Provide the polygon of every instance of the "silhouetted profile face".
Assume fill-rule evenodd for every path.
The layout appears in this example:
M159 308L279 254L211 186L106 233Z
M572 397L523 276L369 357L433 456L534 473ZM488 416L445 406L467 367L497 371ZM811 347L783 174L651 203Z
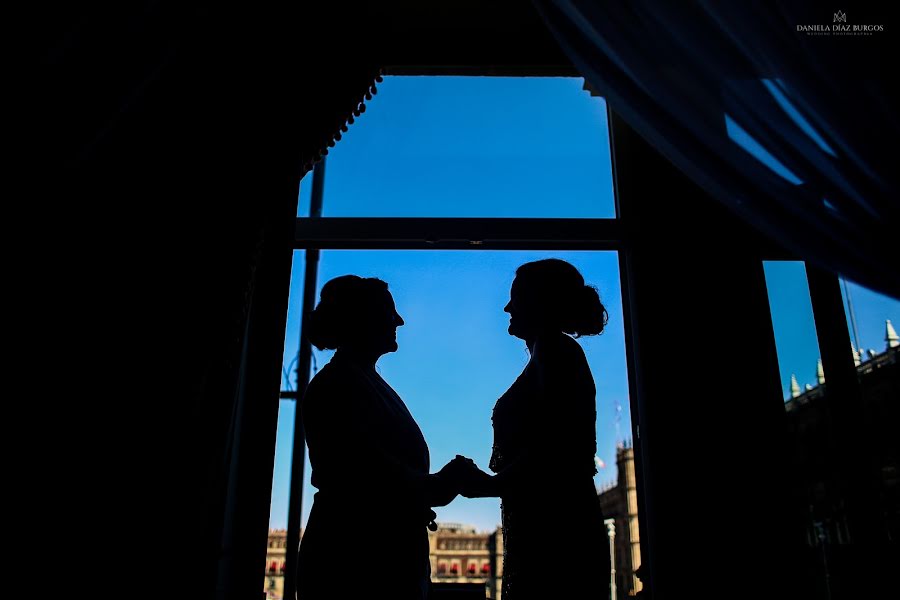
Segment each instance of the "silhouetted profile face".
M405 323L396 310L393 299L385 282L375 278L361 278L355 275L344 275L328 281L322 288L319 304L310 315L307 337L312 344L321 350L343 350L346 355L359 357L367 361L374 361L384 354L397 350L396 329Z
M509 334L524 340L530 339L538 329L536 315L525 286L520 277L515 277L510 292L510 300L503 310L510 315L510 321L508 329Z
M403 319L397 312L393 298L388 290L377 290L373 293L359 330L359 334L352 344L377 356L396 351L398 347L396 333L398 327L404 325Z
M563 333L577 337L585 335L598 335L603 331L607 320L607 314L595 287L586 285L582 276L574 266L562 260L550 258L526 263L518 267L510 292L510 300L503 310L510 315L509 334L526 341L529 346L542 336Z

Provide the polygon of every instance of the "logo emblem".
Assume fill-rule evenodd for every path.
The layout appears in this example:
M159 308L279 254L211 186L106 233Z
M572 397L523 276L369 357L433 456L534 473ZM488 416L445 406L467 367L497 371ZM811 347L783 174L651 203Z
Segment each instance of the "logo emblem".
M841 22L846 23L847 21L847 17L846 13L839 10L837 13L834 13L833 18L833 22L835 23L839 23Z

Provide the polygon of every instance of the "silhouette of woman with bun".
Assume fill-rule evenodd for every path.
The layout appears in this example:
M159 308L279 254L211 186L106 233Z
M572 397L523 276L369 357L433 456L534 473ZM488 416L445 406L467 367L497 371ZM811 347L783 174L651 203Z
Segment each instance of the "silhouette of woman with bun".
M405 323L397 312L386 282L349 275L330 280L322 289L320 303L312 314L308 338L317 348L337 350L328 364L312 379L302 401L303 420L309 451L312 484L317 490L299 553L298 596L303 600L331 598L378 598L425 600L430 586L429 547L426 526L434 527L432 506L446 506L457 494L454 473L463 463L456 458L436 474L429 474L429 452L424 437L403 401L376 371L375 364L382 355L397 350L396 329ZM377 521L369 526L359 518L363 511L377 516ZM360 541L373 552L359 553Z
M598 497L594 486L596 442L595 385L586 357L575 337L600 334L606 326L607 313L595 288L586 285L582 276L574 266L557 258L523 264L517 270L505 311L510 314L509 334L524 340L531 355L526 367L509 389L497 401L493 411L494 445L489 467L495 474L484 473L468 458L459 489L465 497L501 497L504 540L503 600L539 598L607 598L609 593L609 550Z

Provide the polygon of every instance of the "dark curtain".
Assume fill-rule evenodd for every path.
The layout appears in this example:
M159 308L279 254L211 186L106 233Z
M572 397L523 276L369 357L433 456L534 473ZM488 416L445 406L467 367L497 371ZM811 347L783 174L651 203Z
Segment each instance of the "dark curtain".
M49 477L54 539L65 540L64 561L96 592L91 560L114 555L120 567L104 575L104 588L130 597L142 591L152 597L258 597L262 589L284 332L299 181L360 111L379 73L366 47L370 20L346 6L144 1L131 3L64 7L46 16L36 136L43 148L41 201L47 251L55 256L41 271L51 283L48 295L71 329L53 337L75 376L66 378L58 428L47 435L55 476ZM77 579L66 579L65 587L40 590L45 593L77 593Z
M900 226L899 174L896 143L900 134L900 100L889 84L895 76L897 37L892 13L882 6L855 3L842 9L804 0L771 2L535 0L534 4L559 43L594 91L604 96L613 110L691 179L746 220L801 258L881 292L900 299L900 256L896 242ZM660 203L686 200L660 197Z

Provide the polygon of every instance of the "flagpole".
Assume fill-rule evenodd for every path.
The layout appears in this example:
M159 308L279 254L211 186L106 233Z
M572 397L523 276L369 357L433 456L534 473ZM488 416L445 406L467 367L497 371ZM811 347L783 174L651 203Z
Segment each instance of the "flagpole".
M844 292L847 302L848 310L850 318L850 322L856 346L856 351L860 354L860 358L863 358L863 350L860 343L856 321L855 313L849 288L845 279L841 278L841 282L843 286Z

